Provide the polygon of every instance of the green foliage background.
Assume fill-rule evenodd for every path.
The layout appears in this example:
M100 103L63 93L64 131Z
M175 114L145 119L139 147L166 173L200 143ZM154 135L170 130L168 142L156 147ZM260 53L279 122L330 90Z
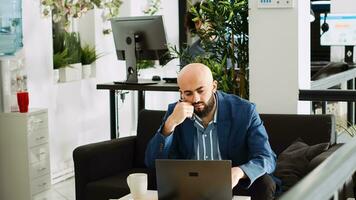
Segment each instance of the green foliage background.
M226 92L236 94L243 98L248 99L248 74L249 60L248 43L249 39L248 34L248 4L247 0L237 0L233 1L227 0L205 0L200 6L199 10L195 9L194 6L190 5L190 11L195 17L192 21L200 20L203 24L207 24L206 28L202 30L198 30L198 36L200 36L202 48L206 51L203 55L193 58L188 55L188 50L186 49L179 52L175 49L173 49L177 56L188 63L199 62L206 64L212 70L214 78L218 81L220 89ZM232 63L232 67L228 69L227 64L228 61Z

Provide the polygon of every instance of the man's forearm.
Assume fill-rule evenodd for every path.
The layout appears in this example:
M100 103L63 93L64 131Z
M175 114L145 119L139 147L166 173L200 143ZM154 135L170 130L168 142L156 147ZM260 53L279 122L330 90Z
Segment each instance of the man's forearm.
M162 129L162 134L165 136L169 136L174 130L176 126L176 122L175 124L174 121L170 118L172 117L168 117L166 121L165 122L164 127Z

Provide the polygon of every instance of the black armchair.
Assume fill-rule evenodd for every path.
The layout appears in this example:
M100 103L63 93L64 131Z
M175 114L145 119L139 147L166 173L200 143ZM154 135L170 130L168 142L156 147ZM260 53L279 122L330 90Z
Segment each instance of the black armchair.
M139 115L138 121L137 136L133 136L106 141L82 146L75 149L73 153L75 176L76 200L88 200L93 199L97 200L123 197L130 192L126 182L126 178L130 173L137 172L144 172L148 173L149 181L148 185L149 189L155 189L155 173L147 170L144 164L144 154L148 142L158 128L166 111L157 111L143 110ZM271 146L277 155L290 145L297 137L301 138L310 145L325 142L335 143L335 125L333 116L329 115L290 115L268 114L262 114L260 115L269 134Z
M140 112L138 120L137 136L133 136L122 138L81 146L75 149L73 153L75 176L75 184L76 200L107 200L111 198L119 198L129 193L129 189L125 179L130 173L139 172L143 172L148 173L148 188L152 189L156 188L155 183L155 175L154 171L150 171L145 167L144 160L145 151L147 144L160 125L165 112L163 111L151 111L145 110Z

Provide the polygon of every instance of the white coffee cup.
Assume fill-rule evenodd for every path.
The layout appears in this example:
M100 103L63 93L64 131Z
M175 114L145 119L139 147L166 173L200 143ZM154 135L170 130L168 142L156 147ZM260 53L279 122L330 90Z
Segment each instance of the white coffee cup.
M130 189L131 194L134 200L139 200L144 199L147 192L147 174L143 173L132 173L134 174L130 174L127 178L127 182Z

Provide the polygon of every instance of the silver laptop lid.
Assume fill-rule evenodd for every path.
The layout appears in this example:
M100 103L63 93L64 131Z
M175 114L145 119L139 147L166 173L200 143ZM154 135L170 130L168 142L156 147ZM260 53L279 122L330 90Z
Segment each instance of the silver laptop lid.
M161 159L156 159L156 173L157 181L158 199L161 200L232 200L231 177L231 160L215 160L211 161L191 160L177 160L169 159L165 160Z

